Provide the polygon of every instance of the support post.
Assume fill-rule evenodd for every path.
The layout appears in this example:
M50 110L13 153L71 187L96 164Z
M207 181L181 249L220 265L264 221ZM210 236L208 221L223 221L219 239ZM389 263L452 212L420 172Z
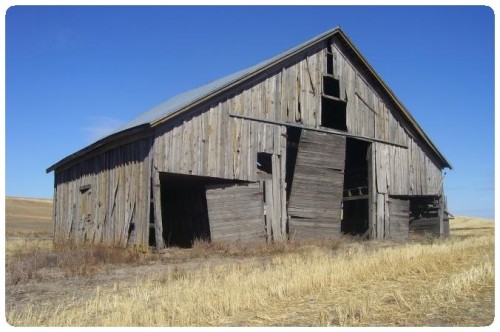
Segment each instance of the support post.
M165 248L165 245L163 237L162 213L161 208L161 190L159 174L158 170L153 166L152 175L152 188L153 192L154 222L155 233L156 249L159 250Z
M370 144L370 146L367 150L368 177L368 193L369 215L369 223L368 238L372 239L376 238L376 230L377 220L376 215L377 207L377 203L376 178L375 155L374 151L375 147L374 144Z

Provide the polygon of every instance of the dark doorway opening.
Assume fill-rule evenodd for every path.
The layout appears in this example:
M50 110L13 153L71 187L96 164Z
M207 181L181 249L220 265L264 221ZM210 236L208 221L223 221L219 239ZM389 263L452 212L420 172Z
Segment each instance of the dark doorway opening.
M286 133L287 137L286 154L286 172L285 176L286 186L286 201L289 202L295 168L297 157L300 138L302 132L302 128L288 127Z
M216 178L205 177L167 173L160 173L162 222L163 230L163 238L167 246L192 247L193 242L197 239L203 239L210 240L210 231L205 186L210 185L230 183L234 183L234 181Z
M346 138L346 156L344 176L343 206L341 228L342 233L354 235L361 235L365 233L369 227L368 184L368 167L367 154L370 143L356 139L350 138Z
M441 206L439 196L413 196L409 198L409 232L413 234L419 234L423 235L430 234L438 236L440 235L440 221L439 210Z

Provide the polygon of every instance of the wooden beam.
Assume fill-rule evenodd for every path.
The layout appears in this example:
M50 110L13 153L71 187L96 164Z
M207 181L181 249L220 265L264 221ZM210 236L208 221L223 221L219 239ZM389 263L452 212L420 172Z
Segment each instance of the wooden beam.
M346 103L345 100L340 99L340 98L324 94L322 94L322 97L328 99L340 102Z
M305 125L300 124L281 121L277 121L258 118L231 113L230 112L230 117L240 118L242 119L270 124L279 125L304 129L312 131L332 134L340 136L350 137L359 139L364 141L371 142L378 142L403 148L408 149L408 146L390 142L383 140L368 137L349 133L333 129L323 128L317 128Z
M369 196L367 195L361 195L359 196L343 197L342 200L345 201L359 200L364 199L368 199Z
M310 71L308 60L307 56L305 59L306 60L306 64L308 75L312 90L314 96L316 95L314 85Z
M359 92L355 92L355 94L363 103L364 104L375 114L378 114L364 99L360 94L357 93Z

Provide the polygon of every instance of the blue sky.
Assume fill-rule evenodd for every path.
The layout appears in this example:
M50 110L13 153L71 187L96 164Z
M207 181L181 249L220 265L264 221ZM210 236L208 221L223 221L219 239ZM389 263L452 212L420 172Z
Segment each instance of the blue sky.
M175 95L262 61L336 26L340 26L391 88L455 168L447 171L445 186L451 213L494 218L494 12L488 7L166 7L17 7L9 8L6 17L6 106L5 193L10 196L51 197L53 189L53 173L45 174L46 168L142 113Z

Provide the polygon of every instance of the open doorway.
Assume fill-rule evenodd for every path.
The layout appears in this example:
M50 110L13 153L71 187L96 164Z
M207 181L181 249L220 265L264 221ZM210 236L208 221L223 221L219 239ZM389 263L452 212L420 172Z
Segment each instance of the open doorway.
M341 231L346 234L357 235L363 235L367 230L369 226L369 210L368 199L369 195L368 184L368 168L367 153L370 143L361 140L350 138L346 138L346 155L344 175L344 186L342 206L342 214Z
M191 247L193 243L196 239L203 239L210 240L210 229L207 206L206 193L206 186L210 185L232 183L233 181L223 179L179 174L167 173L160 173L162 222L163 230L163 238L167 246Z

